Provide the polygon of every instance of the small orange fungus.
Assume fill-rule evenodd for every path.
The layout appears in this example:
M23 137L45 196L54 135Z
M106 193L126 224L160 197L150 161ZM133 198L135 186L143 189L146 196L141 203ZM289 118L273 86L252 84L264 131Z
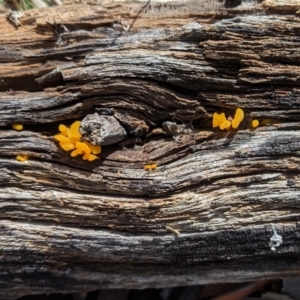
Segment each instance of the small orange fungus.
M157 168L157 164L153 163L152 164L148 164L144 166L144 169L145 171L154 170Z
M232 128L234 129L238 128L238 127L243 120L244 118L244 113L242 109L241 108L237 108L236 111L234 118L231 123Z
M57 135L55 135L54 138L58 141L64 143L69 143L70 142L68 138L66 136L59 134Z
M62 124L59 125L59 130L62 134L67 135L68 128L64 125Z
M95 155L91 154L89 154L88 159L88 161L92 161L96 159L99 159L99 157Z
M84 143L90 148L92 153L95 154L100 154L101 152L101 148L100 146L96 146L91 144L90 143L85 141Z
M220 126L220 125L226 121L226 118L224 113L218 114L219 113L214 113L213 116L213 122L212 124L213 128Z
M255 119L254 121L253 119L251 124L253 128L254 128L258 127L259 123L259 121Z
M64 142L66 143L60 142L62 143L59 143L62 149L66 151L69 151L74 149L75 148L74 144L69 142Z
M220 129L223 130L225 129L228 130L231 128L231 122L228 120L224 121L220 126Z
M23 130L23 124L18 123L14 123L13 125L12 123L12 128L15 130L19 131Z
M93 145L85 141L81 141L82 134L79 131L80 121L75 121L69 128L61 123L58 129L61 132L53 137L58 141L61 148L66 151L74 150L69 154L73 157L79 155L83 155L82 158L84 160L92 161L100 158L94 154L101 154L101 147Z
M23 162L27 161L29 158L29 156L27 155L17 155L16 158L18 161Z
M79 131L80 123L82 122L78 121L75 121L71 126L71 133L72 137L77 138L81 138L82 135L81 134Z
M76 148L71 154L72 157L82 154L83 156L83 160L88 160L88 158L91 153L91 149L85 143L81 142L76 142L75 146Z

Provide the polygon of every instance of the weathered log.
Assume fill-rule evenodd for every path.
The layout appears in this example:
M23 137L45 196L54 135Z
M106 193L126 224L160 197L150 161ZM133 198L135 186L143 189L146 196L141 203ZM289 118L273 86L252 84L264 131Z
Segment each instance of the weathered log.
M282 0L244 1L239 5L228 1L200 1L134 2L105 1L96 5L73 5L29 11L14 19L0 15L0 150L1 248L0 297L12 299L23 294L90 290L100 288L139 288L250 280L291 276L299 273L300 233L299 223L300 191L300 81L299 76L300 40L299 1ZM60 123L68 125L89 115L109 110L128 134L125 141L102 147L101 159L89 162L63 151L53 137ZM238 106L245 111L245 119L238 130L227 132L212 128L212 114L220 111L232 116ZM153 171L147 172L143 168L151 160L159 166ZM264 124L254 130L250 126L252 118L257 118ZM11 130L12 123L24 123L24 132ZM29 161L18 162L15 155L29 155Z

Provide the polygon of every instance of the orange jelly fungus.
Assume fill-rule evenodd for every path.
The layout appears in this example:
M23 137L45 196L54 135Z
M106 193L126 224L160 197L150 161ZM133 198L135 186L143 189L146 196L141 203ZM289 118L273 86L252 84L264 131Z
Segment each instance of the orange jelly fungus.
M251 126L254 128L258 127L259 123L259 121L257 120L252 120Z
M154 164L148 164L144 166L144 169L145 171L154 170L157 168L157 164L153 163Z
M234 118L231 123L232 128L234 129L238 128L238 127L243 120L244 118L244 113L242 109L241 108L237 108L236 111Z
M27 155L17 155L16 158L18 161L23 162L27 161L29 158L29 156Z
M98 158L96 155L91 154L91 149L86 143L82 142L77 142L75 145L76 149L70 153L72 157L83 154L83 160L87 160L92 161Z
M12 128L15 130L19 131L23 130L23 124L18 123L14 123L13 125L12 123Z
M218 114L219 113L214 113L213 116L213 122L212 124L213 128L218 127L227 120L226 119L226 118L224 113Z
M79 131L80 123L82 122L78 121L75 121L71 126L70 130L72 137L77 138L79 138L80 140L81 136L81 135Z
M227 120L221 124L220 127L221 130L225 130L223 129L229 130L231 127L231 122L228 120Z
M93 145L85 141L81 141L82 134L79 131L80 121L75 121L70 128L62 124L59 125L59 131L61 132L53 137L58 141L60 145L63 150L68 151L73 150L70 155L74 157L78 155L82 155L83 160L94 161L92 160L99 159L99 157L93 154L101 154L101 147Z

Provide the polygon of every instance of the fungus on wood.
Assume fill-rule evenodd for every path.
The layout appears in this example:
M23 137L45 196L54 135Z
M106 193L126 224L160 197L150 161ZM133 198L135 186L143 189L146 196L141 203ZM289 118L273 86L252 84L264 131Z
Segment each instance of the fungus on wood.
M0 296L9 299L25 294L90 290L101 288L144 288L282 277L299 273L300 142L299 19L299 1L281 0L245 1L233 6L234 1L199 1L149 1L103 1L94 5L77 4L25 12L16 19L20 24L12 24L3 13L0 17L0 145L1 251ZM61 148L54 138L61 123L69 128L76 120L83 121L88 116L106 120L105 139L113 138L107 143L96 142L103 147L99 159L88 161L79 156L73 157ZM245 112L237 127L222 131L212 124L213 113L224 114L227 121L234 120L237 107ZM87 141L96 145L94 133L101 131L102 124L80 128ZM23 124L23 131L12 130L12 124ZM16 156L29 158L25 161L17 161Z

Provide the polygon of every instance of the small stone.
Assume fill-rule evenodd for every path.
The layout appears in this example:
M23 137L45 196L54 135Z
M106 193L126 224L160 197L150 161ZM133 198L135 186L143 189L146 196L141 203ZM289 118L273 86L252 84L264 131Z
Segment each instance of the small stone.
M99 115L95 113L86 116L81 122L80 128L80 132L82 135L83 139L90 143L94 145L99 145L103 146L118 143L126 139L127 135L126 131L114 116L104 115Z
M166 121L162 123L162 126L166 133L173 136L178 135L184 133L191 133L193 132L193 128L191 128L191 126L187 124L177 124L174 122L168 121Z

